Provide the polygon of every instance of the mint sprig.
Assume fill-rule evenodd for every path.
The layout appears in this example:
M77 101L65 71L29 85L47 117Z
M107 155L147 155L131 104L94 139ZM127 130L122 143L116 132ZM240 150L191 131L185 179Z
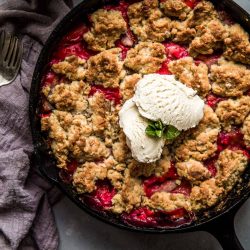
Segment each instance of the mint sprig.
M150 121L150 122L145 131L148 136L162 138L162 137L168 140L173 140L180 135L181 132L178 129L171 125L165 125L160 121Z

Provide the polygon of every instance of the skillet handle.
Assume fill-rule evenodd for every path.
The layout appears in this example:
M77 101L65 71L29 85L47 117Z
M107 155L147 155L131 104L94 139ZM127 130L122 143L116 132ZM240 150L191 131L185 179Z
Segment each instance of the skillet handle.
M205 231L213 235L219 242L224 250L245 250L239 241L235 231L234 222L235 215L239 209L242 204L237 204L231 211L212 221L206 225L203 229L203 231Z

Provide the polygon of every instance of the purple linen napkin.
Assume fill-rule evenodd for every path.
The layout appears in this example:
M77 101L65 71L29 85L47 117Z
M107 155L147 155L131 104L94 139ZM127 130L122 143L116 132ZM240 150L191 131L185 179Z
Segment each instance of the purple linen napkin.
M28 111L29 91L33 72L36 61L43 44L48 36L60 19L69 11L72 5L70 0L10 0L6 4L0 5L0 29L4 29L15 34L21 35L24 49L22 63L19 74L12 84L0 87L0 249L37 249L52 250L58 248L58 235L50 205L54 202L59 191L52 187L41 177L36 173L35 168L30 162L30 157L33 149L29 122Z

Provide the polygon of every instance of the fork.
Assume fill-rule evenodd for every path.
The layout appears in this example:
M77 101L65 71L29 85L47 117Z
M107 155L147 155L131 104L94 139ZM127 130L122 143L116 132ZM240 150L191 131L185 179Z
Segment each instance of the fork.
M16 36L12 36L12 35L3 30L2 30L0 34L0 86L2 86L10 83L14 81L18 73L21 64L22 52L22 46L21 42Z

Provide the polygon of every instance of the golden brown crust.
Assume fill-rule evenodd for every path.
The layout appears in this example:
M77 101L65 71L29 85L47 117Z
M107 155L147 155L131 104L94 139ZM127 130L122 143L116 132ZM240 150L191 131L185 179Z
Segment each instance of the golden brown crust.
M184 58L170 62L168 66L170 71L177 77L179 81L180 81L189 87L190 87L198 91L199 95L206 96L211 88L208 77L208 67L203 63L198 64L200 65L196 65L192 57L186 57Z
M131 29L137 36L141 41L151 41L162 42L170 36L171 25L171 21L167 16L166 18L158 7L158 0L145 0L137 3L130 5L128 9L128 13L129 21Z
M88 64L88 68L86 72L86 81L90 83L91 84L101 85L105 87L114 87L112 88L118 87L121 80L125 76L125 72L123 69L123 64L119 57L120 55L120 49L116 48L108 50L107 50L100 53L94 56L90 57L87 63Z
M221 49L222 49L224 40L227 35L226 29L222 23L218 20L212 20L208 22L203 22L202 24L197 27L197 31L195 39L193 40L192 41L189 47L190 56L191 55L195 57L199 54L213 54L216 50Z
M51 104L55 106L55 108L59 110L72 111L81 112L87 109L88 105L86 98L90 91L90 86L82 81L73 81L72 83L68 84L61 83L52 88L49 86L44 87L43 90L42 90L47 99Z
M188 180L195 183L208 179L211 177L211 173L208 170L201 162L194 160L191 159L191 160L184 162L177 162L176 165L177 171L179 176L183 177Z
M167 0L160 3L161 10L162 9L164 14L171 17L176 17L182 20L186 19L186 18L188 14L191 10L191 8L186 5L183 0Z
M119 39L121 35L125 33L127 29L125 20L124 20L120 11L112 10L108 11L103 9L99 9L91 15L92 26L91 30L84 34L83 38L87 43L89 48L95 51L104 51L105 49L109 49L115 46L115 41Z
M86 62L85 60L73 55L72 56L66 57L63 61L56 63L52 65L52 70L56 73L66 76L69 80L83 80L85 76L86 70Z
M188 198L184 195L179 193L179 194L163 192L157 192L152 195L150 204L149 206L156 209L161 209L168 212L180 208L185 208L186 210L190 210L190 203Z
M244 121L247 115L249 114L250 110L250 96L244 96L240 98L233 100L234 99L230 99L223 101L221 101L218 105L215 112L219 118L222 125L224 129L230 131L232 126L237 125L241 125Z
M219 18L218 17L218 14L215 9L213 5L210 1L203 0L199 2L191 13L191 14L188 19L188 26L197 28L197 26L201 25L204 21L208 21Z
M244 136L244 141L247 147L249 148L250 146L250 115L248 115L243 124L243 126L241 130Z
M226 47L224 54L224 57L230 60L231 60L245 64L250 64L250 49L249 36L247 32L245 32L239 24L236 24L228 28L229 36L224 40Z
M195 36L196 35L196 31L194 28L190 28L187 21L172 21L171 37L173 41L174 42L183 44L187 44L191 42Z
M245 92L250 89L250 70L247 70L245 66L231 62L226 61L222 59L218 61L219 65L212 65L211 68L211 73L210 78L213 83L212 85L212 89L213 93L214 93L221 96L232 97L242 96L244 92Z
M222 196L224 192L223 188L216 185L216 181L214 177L210 179L203 182L198 186L194 186L192 189L190 196L191 202L191 206L193 210L200 210L200 209L209 207L215 205Z
M165 48L162 44L158 43L148 42L139 42L133 49L129 50L129 51L125 60L124 65L128 68L136 72L144 74L154 73L159 70L162 64L165 59Z
M241 175L247 166L248 160L241 150L232 150L226 149L220 153L219 158L217 162L218 168L218 173L216 177L216 184L221 187L223 187L224 191L229 191L233 188L237 181L239 181Z
M132 74L134 75L129 75L125 77L123 81L121 82L120 87L121 93L124 101L125 101L133 97L135 91L135 87L137 83L141 78L142 76L139 74Z
M214 155L217 149L217 137L219 133L220 129L220 125L219 120L217 116L213 110L209 107L205 105L204 112L204 116L203 118L197 127L186 132L183 136L176 140L175 145L174 153L176 158L180 161L187 161L190 159L194 159L198 161L203 161Z

